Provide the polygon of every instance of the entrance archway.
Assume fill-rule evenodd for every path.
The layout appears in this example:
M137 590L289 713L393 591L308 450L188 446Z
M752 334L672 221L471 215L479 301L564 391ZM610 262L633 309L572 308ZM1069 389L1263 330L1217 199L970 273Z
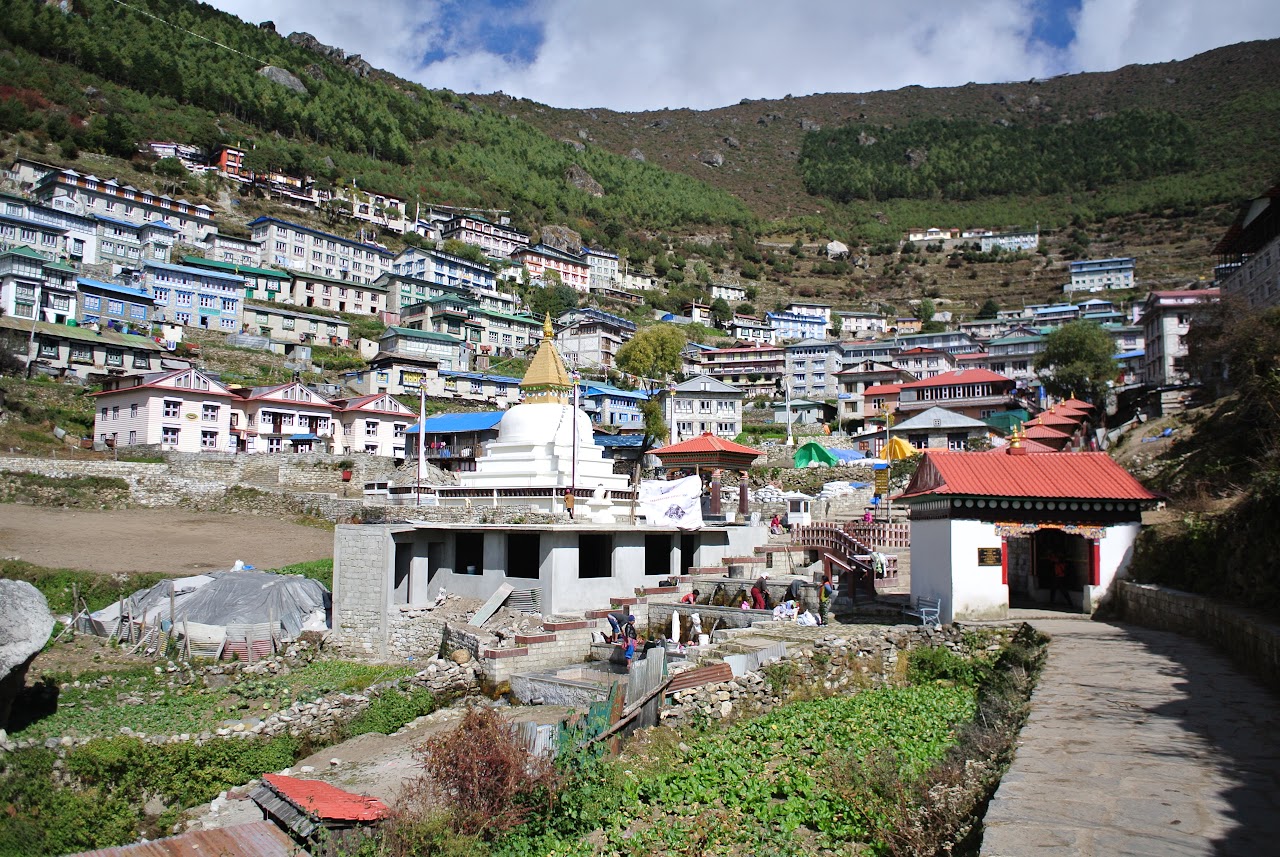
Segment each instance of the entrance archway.
M1101 528L1088 526L1043 524L1019 524L999 526L1004 548L1005 575L1011 608L1060 609L1072 612L1081 611L1087 587L1098 585L1099 567L1098 545L1102 535Z

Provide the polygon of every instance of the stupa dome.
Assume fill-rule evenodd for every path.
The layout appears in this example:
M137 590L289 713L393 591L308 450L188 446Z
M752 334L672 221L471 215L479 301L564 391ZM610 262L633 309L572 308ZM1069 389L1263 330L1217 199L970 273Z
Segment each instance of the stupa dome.
M571 405L554 402L536 402L513 406L504 415L500 423L498 442L513 443L571 445L573 441L572 426L576 422L579 444L589 447L594 444L592 424L589 417L580 410L576 411Z

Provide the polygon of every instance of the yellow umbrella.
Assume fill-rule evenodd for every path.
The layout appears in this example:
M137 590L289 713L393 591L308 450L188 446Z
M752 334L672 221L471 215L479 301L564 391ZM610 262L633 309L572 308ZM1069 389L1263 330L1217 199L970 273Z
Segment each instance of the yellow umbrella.
M916 454L917 450L907 441L901 437L893 437L888 441L883 450L883 457L889 461L908 458Z

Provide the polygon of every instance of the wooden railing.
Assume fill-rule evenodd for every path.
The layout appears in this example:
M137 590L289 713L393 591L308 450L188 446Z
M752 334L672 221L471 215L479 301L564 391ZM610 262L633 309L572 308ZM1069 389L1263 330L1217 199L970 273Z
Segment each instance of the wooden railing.
M851 521L845 524L844 530L861 543L882 548L909 549L911 543L910 522L895 523Z
M793 545L816 548L825 551L832 560L850 570L857 572L860 579L871 581L886 580L897 580L897 556L886 555L883 569L879 574L874 567L871 548L837 524L821 523L793 527L791 533Z

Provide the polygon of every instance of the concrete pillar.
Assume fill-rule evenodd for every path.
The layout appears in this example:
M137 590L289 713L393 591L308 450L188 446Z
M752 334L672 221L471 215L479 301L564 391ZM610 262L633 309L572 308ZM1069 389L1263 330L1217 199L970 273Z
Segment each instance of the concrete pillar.
M723 513L722 509L721 488L721 470L713 470L710 485L709 514L713 517L720 517Z
M738 513L745 522L749 516L749 502L748 471L739 471L739 486Z

